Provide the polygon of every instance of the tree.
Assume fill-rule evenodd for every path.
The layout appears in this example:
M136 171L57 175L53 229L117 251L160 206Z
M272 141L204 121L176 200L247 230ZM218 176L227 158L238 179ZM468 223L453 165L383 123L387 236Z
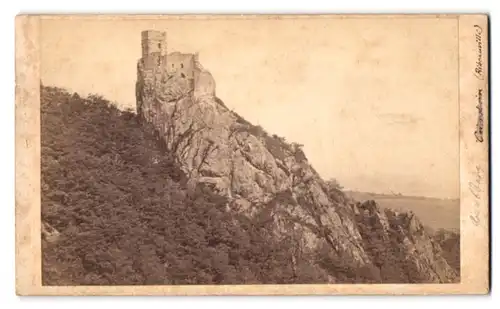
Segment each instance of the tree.
M337 180L338 179L332 178L328 180L327 179L326 183L329 189L334 190L342 190L343 188Z

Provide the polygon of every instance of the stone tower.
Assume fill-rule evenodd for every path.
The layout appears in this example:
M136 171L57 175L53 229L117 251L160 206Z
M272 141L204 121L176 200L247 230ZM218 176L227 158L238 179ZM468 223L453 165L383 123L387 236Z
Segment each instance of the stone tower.
M160 68L166 66L166 53L167 47L166 32L151 30L147 30L141 32L142 57L145 69L149 69L152 70L156 68Z

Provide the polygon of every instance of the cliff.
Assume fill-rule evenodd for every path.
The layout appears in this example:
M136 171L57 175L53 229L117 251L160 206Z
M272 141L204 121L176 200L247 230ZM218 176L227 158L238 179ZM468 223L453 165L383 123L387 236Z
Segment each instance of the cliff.
M144 122L152 125L166 152L170 153L187 178L188 194L195 195L207 190L225 199L226 212L245 216L254 222L260 222L271 230L276 239L291 241L297 250L290 263L295 264L299 256L321 253L321 257L313 266L319 271L327 271L329 282L453 282L459 280L459 275L446 261L439 246L424 230L418 218L410 214L399 214L389 211L383 211L372 201L357 203L346 197L341 191L323 180L309 163L300 145L288 143L278 136L271 136L258 126L254 126L226 107L222 101L215 96L215 83L207 70L203 71L210 81L209 90L199 95L180 78L158 73L145 72L139 64L136 92L137 98L137 113Z

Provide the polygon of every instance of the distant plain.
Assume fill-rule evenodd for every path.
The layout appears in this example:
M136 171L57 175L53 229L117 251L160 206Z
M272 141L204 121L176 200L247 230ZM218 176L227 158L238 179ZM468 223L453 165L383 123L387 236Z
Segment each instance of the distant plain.
M425 197L419 197L399 195L395 195L371 193L348 191L347 194L355 200L362 202L368 200L374 200L384 208L389 208L396 211L412 211L419 218L423 225L434 231L441 229L459 231L460 227L460 201L457 199L444 199Z

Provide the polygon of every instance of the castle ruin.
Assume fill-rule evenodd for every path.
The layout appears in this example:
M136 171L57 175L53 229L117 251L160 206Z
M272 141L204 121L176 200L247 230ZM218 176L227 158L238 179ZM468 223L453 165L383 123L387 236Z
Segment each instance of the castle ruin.
M146 30L141 33L142 56L138 64L138 71L142 74L145 81L154 84L158 82L165 82L169 79L174 77L187 82L188 87L188 91L192 91L195 98L206 96L215 96L215 82L212 76L200 63L198 57L198 53L183 53L176 51L167 54L167 35L165 31Z

